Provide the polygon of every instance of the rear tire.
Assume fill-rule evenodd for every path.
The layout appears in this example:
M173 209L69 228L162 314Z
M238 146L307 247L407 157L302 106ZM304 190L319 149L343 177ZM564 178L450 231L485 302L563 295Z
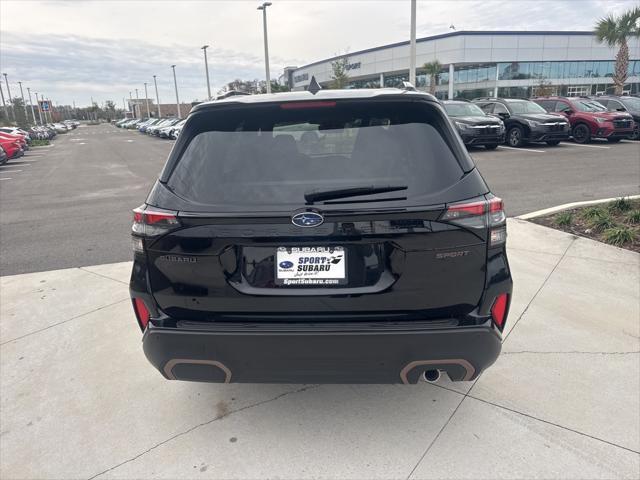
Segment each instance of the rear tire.
M610 143L616 143L620 142L621 138L609 138L606 140Z
M551 141L546 141L547 145L551 146L555 146L559 145L560 141L558 140L555 140Z
M523 130L520 126L515 126L510 129L507 133L507 144L511 147L521 147L523 144Z
M486 148L484 149L491 150L495 150L498 146L498 144L487 144L483 146Z
M588 126L584 124L578 124L573 128L572 133L573 138L576 143L582 144L589 143L591 139L591 134L590 130Z

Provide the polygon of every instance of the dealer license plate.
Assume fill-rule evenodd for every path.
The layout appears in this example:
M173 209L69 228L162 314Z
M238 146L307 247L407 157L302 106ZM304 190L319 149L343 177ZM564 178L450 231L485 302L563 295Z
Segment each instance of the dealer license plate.
M346 271L346 252L344 247L319 247L279 247L276 256L276 284L288 286L302 285L307 286L331 286L347 284Z

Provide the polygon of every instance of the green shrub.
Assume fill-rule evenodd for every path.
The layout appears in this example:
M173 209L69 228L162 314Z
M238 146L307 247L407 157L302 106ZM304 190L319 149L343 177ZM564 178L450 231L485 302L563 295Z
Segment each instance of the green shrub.
M620 227L608 228L603 233L605 241L610 244L620 246L634 241L636 236L634 232L629 228L625 226Z
M573 216L571 212L562 212L557 215L555 220L558 226L569 226L571 225L573 220Z
M582 214L582 217L587 221L596 219L605 215L607 215L607 213L603 208L593 206L595 207L590 207L585 209Z
M31 145L32 147L45 146L50 144L50 141L47 139L34 139L33 141L32 139Z
M597 232L601 232L607 229L614 228L615 224L609 213L604 210L600 216L596 216L589 221L589 225Z
M625 212L631 209L632 207L631 203L629 199L624 197L620 197L615 200L608 205L609 210L612 212Z
M640 224L640 209L636 209L627 213L625 219L627 223L631 224L636 225Z

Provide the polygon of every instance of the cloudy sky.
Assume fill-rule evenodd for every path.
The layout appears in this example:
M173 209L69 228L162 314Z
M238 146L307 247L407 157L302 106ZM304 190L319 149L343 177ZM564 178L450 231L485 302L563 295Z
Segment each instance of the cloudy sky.
M256 10L259 1L209 1L166 0L144 1L73 0L67 1L0 0L0 68L8 74L12 95L18 94L18 79L34 91L43 92L56 103L89 105L91 96L99 103L111 98L120 106L123 98L137 87L144 97L144 82L153 83L152 75L157 75L161 102L171 102L174 98L170 64L176 64L181 100L189 101L206 98L206 84L201 46L209 43L209 62L214 91L235 78L250 79L263 77L262 13ZM347 1L311 0L273 0L268 12L269 41L272 77L280 76L285 65L302 65L334 55L409 39L409 0ZM452 23L459 30L591 30L595 20L611 12L618 13L636 5L635 0L418 0L417 37L446 33Z

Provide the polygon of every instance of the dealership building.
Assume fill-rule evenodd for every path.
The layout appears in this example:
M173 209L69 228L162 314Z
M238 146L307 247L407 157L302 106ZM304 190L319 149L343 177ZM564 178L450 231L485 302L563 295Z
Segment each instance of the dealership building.
M471 98L487 96L516 97L527 97L542 93L572 96L613 93L614 58L618 50L599 42L592 32L576 31L461 31L417 39L416 46L417 58L416 87L421 90L429 90L430 80L421 65L436 60L444 67L436 82L436 95L440 98ZM322 60L300 67L286 67L281 79L294 90L306 90L313 75L323 87L329 88L332 82L332 63L346 56L350 88L402 87L402 81L409 81L409 41L389 45L372 48ZM630 66L625 93L640 94L640 38L629 38Z

